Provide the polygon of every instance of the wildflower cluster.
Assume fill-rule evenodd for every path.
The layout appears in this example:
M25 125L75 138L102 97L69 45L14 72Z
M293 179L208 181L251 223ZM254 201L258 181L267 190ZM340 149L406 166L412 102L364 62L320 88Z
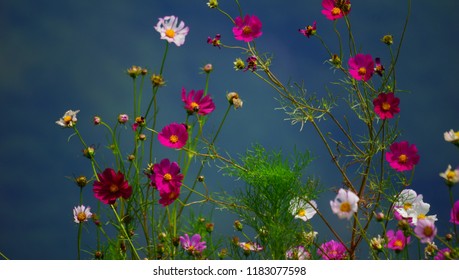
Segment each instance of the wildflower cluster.
M92 219L96 233L96 246L90 250L96 259L208 259L313 259L336 260L361 258L359 249L366 246L374 259L409 258L408 247L416 241L424 246L425 259L459 259L457 246L458 240L456 226L459 222L459 201L454 201L453 186L459 183L459 168L448 167L440 176L448 187L451 206L450 220L455 232L444 232L436 226L437 215L429 213L431 204L425 202L420 187L412 184L422 153L415 144L402 138L396 122L404 108L403 91L398 88L395 68L401 44L394 51L391 46L396 39L387 34L380 39L388 48L388 52L375 54L355 39L350 23L351 0L323 0L318 17L295 34L312 40L316 38L325 49L328 56L323 58L340 77L330 90L328 97L319 97L306 91L302 84L295 88L280 81L271 68L272 57L258 51L255 41L264 34L262 17L245 13L237 0L240 16L233 17L222 9L217 1L209 1L206 6L230 19L227 29L231 30L238 45L232 46L223 43L222 33L202 38L203 45L215 51L239 50L232 66L241 75L250 75L268 84L273 90L292 125L301 123L301 130L306 126L319 137L339 176L332 186L323 186L318 176L306 176L304 171L312 161L309 151L297 151L290 157L255 143L237 159L221 154L216 146L218 137L231 111L242 108L243 102L239 94L233 91L223 92L218 87L209 94L209 80L214 69L211 63L204 66L205 84L202 89L187 89L186 85L180 85L175 100L183 110L172 114L179 119L165 121L166 125L158 128L160 113L157 96L167 82L163 75L169 45L184 46L191 29L175 15L160 17L154 28L166 45L160 69L154 72L139 66L132 66L126 72L134 86L133 112L122 112L110 117L108 123L99 115L91 118L94 125L107 131L109 157L99 156L94 145L87 145L78 128L77 110L68 110L55 124L72 130L79 139L92 170L91 180L77 180L80 191L79 203L73 210L74 222L78 224L78 259L81 252L82 227L89 227L88 222ZM216 242L214 229L221 225L201 217L197 218L187 209L205 204L238 215L231 234ZM202 171L213 163L226 175L239 179L244 185L233 189L232 194L212 192ZM320 27L331 21L339 40L339 52L333 53L321 35ZM92 196L98 200L97 207L87 205L83 186L92 181ZM451 130L444 133L444 140L459 147L459 132ZM144 109L142 91L149 73L151 94ZM208 129L208 122L221 109L223 116L217 128ZM342 43L338 28L346 28L348 42ZM335 86L348 93L342 98L333 93ZM227 97L224 105L214 102L213 96ZM168 76L167 85L181 83ZM110 237L107 227L113 227L116 233ZM121 144L122 135L132 140ZM172 156L162 157L158 149ZM346 108L337 113L337 106ZM337 133L329 132L330 127L329 123ZM304 40L306 48L312 41ZM326 226L319 228L319 221Z

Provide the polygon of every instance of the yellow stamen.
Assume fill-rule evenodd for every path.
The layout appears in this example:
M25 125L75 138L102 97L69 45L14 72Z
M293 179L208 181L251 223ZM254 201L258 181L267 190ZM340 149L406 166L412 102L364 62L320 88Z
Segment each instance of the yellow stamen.
M402 247L403 245L403 241L399 240L396 240L393 245L396 247Z
M451 170L447 172L446 176L448 180L452 180L456 178L456 172Z
M430 226L426 226L423 231L424 235L430 237L428 236L432 236L433 232L433 230Z
M365 75L367 71L365 67L360 67L358 71L358 73L360 76L364 76Z
M166 173L163 177L164 180L167 181L171 181L172 179L172 175L170 173Z
M298 216L303 217L306 215L306 210L304 209L300 209L297 214Z
M405 210L411 209L412 208L412 204L408 202L406 202L406 204L405 202L403 206Z
M175 36L175 31L172 29L168 29L165 31L165 35L170 38L174 38Z
M335 7L331 10L331 14L335 16L340 14L341 13L341 9L337 7Z
M341 203L340 207L340 211L345 212L350 212L351 210L351 206L348 202L344 202L342 203Z
M381 106L384 112L385 111L389 111L391 107L392 106L388 103L387 102L383 102Z
M77 220L81 222L85 221L86 219L86 214L83 212L81 212L77 214Z
M423 213L420 214L416 217L420 220L421 219L425 219L426 218L425 214L421 214Z
M117 185L113 184L109 187L109 189L111 193L115 193L118 192L119 188Z
M403 154L401 154L398 159L398 162L401 163L406 163L408 159L407 155Z
M178 142L179 139L177 135L172 135L169 137L169 141L174 144Z
M252 31L251 27L246 25L246 26L243 27L242 32L247 35L248 34L252 33Z
M64 122L67 123L71 122L72 120L72 116L64 116L63 119Z

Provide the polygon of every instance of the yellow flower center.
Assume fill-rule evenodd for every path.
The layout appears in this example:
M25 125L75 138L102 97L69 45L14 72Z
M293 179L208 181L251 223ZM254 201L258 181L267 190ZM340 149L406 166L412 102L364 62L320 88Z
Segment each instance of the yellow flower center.
M397 247L402 247L403 245L403 241L401 240L396 240L393 245Z
M298 213L297 214L298 216L303 217L306 215L306 210L304 209L299 209Z
M365 67L360 67L358 71L358 73L360 76L364 76L365 75L367 71Z
M459 131L453 133L456 135L454 136L459 137Z
M119 188L117 185L113 184L111 186L110 184L109 190L111 193L115 193L118 192Z
M351 210L351 206L348 202L344 202L342 203L341 203L340 207L340 211L345 212L350 212Z
M247 251L251 250L251 244L250 243L246 243L245 245L244 243L244 250L248 250Z
M432 236L433 232L433 231L432 227L428 226L426 226L423 231L424 235L428 237L431 236Z
M424 219L426 218L425 214L422 214L422 213L417 216L417 217L419 220Z
M172 135L169 137L169 141L174 144L178 142L179 139L177 135Z
M404 203L403 207L406 211L407 210L412 208L412 204L408 202L407 202L405 203Z
M446 176L448 180L452 180L456 178L456 174L455 171L450 170L450 171L447 172Z
M77 214L77 220L81 222L85 221L86 219L86 214L83 212L81 212Z
M247 26L244 26L242 30L243 34L247 35L251 33L252 33L252 31L251 27L246 25Z
M70 116L65 116L64 115L63 120L65 123L70 123L72 121L72 117Z
M398 159L398 162L404 164L402 163L406 163L408 159L407 155L403 154L401 154Z
M174 38L175 36L175 31L172 29L168 29L165 31L165 35L170 38Z
M165 175L164 173L163 179L166 181L171 181L172 179L172 175L170 173L166 173Z
M331 10L331 14L335 16L340 14L341 13L341 9L337 7L335 7Z
M195 103L197 102L192 102L190 105L190 106L193 110L194 111L200 110L199 109L199 104Z
M392 106L388 103L387 102L383 102L381 106L384 112L385 111L389 111L391 107Z

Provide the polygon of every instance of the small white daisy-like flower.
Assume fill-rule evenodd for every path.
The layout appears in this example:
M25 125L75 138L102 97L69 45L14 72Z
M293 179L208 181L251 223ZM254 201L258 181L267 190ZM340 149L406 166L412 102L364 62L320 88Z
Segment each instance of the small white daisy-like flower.
M344 219L345 218L349 220L358 209L358 204L359 198L356 194L349 190L345 190L341 188L338 193L334 201L330 201L331 208L333 213L337 214L340 219Z
M92 213L90 212L91 208L88 206L81 205L79 206L74 207L73 211L74 219L75 223L80 223L85 222L90 218L92 217Z
M185 24L182 20L179 24L178 22L178 18L173 15L167 16L163 18L159 18L158 24L154 27L156 31L160 33L161 36L160 39L166 40L170 43L174 43L178 46L184 45L185 38L189 31L189 27L185 26Z
M81 110L71 111L73 110L68 110L64 115L64 116L59 119L56 123L57 124L63 127L72 127L76 124L77 120L76 114Z
M317 204L314 200L308 201L305 200L301 198L296 198L291 200L290 205L290 209L291 213L295 216L295 219L300 219L306 222L307 221L311 219L317 212L315 209L317 209Z
M452 165L448 165L446 171L439 174L442 178L444 178L447 184L448 185L450 186L459 182L459 168L457 168L453 170L451 166Z
M459 131L455 132L452 128L451 130L444 132L444 137L445 141L453 143L459 143Z

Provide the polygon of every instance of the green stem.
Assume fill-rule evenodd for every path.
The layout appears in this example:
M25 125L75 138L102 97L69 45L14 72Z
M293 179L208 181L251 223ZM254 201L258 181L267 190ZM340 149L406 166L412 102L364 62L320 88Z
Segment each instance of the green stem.
M135 257L139 260L140 260L140 258L135 247L134 246L130 237L126 229L117 212L112 203L110 206L113 211L118 222L126 239L127 239L133 253Z

